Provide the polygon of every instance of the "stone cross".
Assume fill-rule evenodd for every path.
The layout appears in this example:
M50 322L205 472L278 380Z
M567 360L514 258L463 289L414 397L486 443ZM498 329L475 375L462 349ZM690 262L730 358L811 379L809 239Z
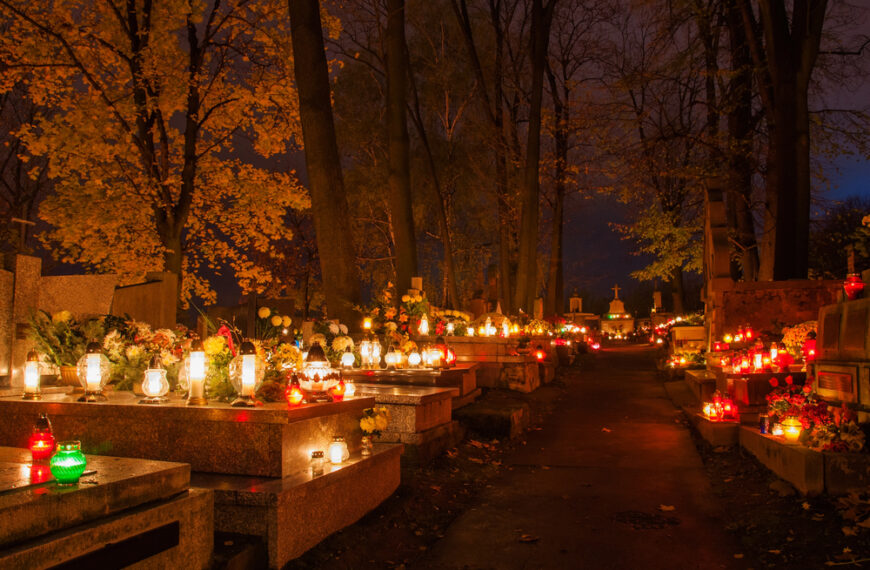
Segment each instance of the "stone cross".
M616 285L612 288L614 291L614 299L619 299L618 294L619 289L618 285Z

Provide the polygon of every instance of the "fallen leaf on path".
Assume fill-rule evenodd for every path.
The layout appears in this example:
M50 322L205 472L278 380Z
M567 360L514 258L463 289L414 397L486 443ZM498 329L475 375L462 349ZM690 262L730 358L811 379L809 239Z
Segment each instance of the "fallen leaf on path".
M470 457L469 460L473 462L482 464L484 461L480 459L472 457Z
M605 427L603 427L601 431L604 432L609 433L613 430L611 430Z
M776 549L775 549L768 550L769 553L779 555L777 554L781 554L781 550Z
M524 543L532 543L536 542L540 540L540 537L528 534L522 534L518 539L519 542Z
M823 521L824 519L824 514L819 513L812 515L812 520L818 522Z
M430 488L436 492L440 492L441 491L441 487L436 485L430 485Z
M853 526L851 527L844 526L843 528L842 526L842 531L845 536L856 536L857 534L857 528Z
M661 504L658 507L660 511L665 512L674 511L675 507L671 505L667 505Z
M544 470L549 470L550 468L549 466L543 465L540 467Z
M737 559L741 559L745 556L742 554L734 554L734 558Z
M811 507L809 503L807 502L803 502L802 505L801 505L804 510L810 510Z

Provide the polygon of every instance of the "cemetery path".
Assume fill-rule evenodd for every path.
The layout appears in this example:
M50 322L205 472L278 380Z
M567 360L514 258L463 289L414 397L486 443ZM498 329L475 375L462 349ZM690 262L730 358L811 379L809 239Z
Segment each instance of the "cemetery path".
M652 351L645 347L621 347L602 351L593 369L573 369L565 375L566 395L540 427L527 434L527 443L504 456L504 469L449 528L428 554L411 565L415 568L466 568L711 569L745 567L739 547L717 516L718 506L691 436L656 376Z

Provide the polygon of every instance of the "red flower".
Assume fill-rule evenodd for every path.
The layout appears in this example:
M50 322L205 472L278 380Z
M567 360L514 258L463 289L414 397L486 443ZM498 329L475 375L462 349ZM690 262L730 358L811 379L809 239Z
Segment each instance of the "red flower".
M805 384L803 387L803 392L807 394L811 393L812 391L812 386L809 384Z
M790 385L793 383L793 379L791 375L789 375L785 377L785 380L786 384Z
M771 378L769 381L769 382L772 387L777 387L778 385L778 381L775 377L771 377Z

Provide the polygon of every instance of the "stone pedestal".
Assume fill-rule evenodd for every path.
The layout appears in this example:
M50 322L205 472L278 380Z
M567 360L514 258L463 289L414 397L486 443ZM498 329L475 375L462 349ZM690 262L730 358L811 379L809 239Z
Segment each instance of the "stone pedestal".
M388 443L402 443L407 446L402 459L413 462L430 460L454 444L452 412L452 400L458 392L458 388L447 388L412 386L392 386L381 384L356 384L357 394L374 398L378 406L386 407L391 414L390 426L374 441Z
M721 393L729 395L735 403L742 405L757 406L766 405L766 395L776 388L769 382L772 378L776 379L779 386L785 385L785 378L791 375L793 384L798 385L803 385L806 378L806 373L800 372L791 372L740 374L724 373L721 368L713 370L716 377L716 387Z
M686 384L695 396L698 402L702 404L711 401L713 394L716 390L716 375L708 370L702 369L697 370L685 370L684 380Z
M45 476L46 465L30 466L30 453L23 449L0 447L0 559L0 567L17 568L38 568L67 564L77 567L115 567L139 564L144 567L205 568L209 566L213 545L213 494L209 491L189 489L190 467L183 464L89 455L86 474L76 486L60 487L52 480L40 483Z
M714 447L738 445L740 424L737 420L717 421L712 421L702 414L698 413L689 416L690 421L694 424L701 436Z
M194 474L193 486L215 490L215 527L219 531L261 536L268 546L269 568L282 568L286 563L302 554L332 533L356 521L392 494L399 485L401 445L376 444L372 456L363 459L357 454L341 465L326 465L322 476L312 477L310 471L281 479L270 479L208 474Z
M471 402L481 394L478 388L477 372L480 366L473 362L462 362L451 368L434 370L424 369L378 370L358 370L342 371L343 376L347 379L360 384L399 386L410 386L452 388L458 390L453 393L452 408L456 409Z
M35 420L41 412L48 414L60 439L81 439L84 452L189 463L193 471L272 477L283 477L308 468L310 448L324 449L334 434L345 436L351 450L359 449L361 433L357 425L363 409L374 405L374 398L355 398L340 402L306 405L290 410L283 404L267 404L251 408L234 408L226 404L212 403L204 407L188 407L185 401L175 396L162 405L138 405L139 398L128 392L110 393L106 402L79 403L73 395L51 394L38 401L24 401L17 398L0 398L0 445L25 446Z

